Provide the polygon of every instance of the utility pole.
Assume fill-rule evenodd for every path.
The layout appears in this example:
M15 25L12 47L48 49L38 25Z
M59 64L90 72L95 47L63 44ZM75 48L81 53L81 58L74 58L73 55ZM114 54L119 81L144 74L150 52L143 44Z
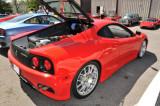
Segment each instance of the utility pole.
M118 14L118 8L119 0L116 0L116 14Z
M150 6L148 16L149 19L151 14L152 0L150 0Z

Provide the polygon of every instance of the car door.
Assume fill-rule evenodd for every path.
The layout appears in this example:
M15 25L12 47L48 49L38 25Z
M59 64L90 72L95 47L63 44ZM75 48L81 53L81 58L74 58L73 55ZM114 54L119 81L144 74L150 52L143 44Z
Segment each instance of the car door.
M126 62L124 61L128 60L136 55L137 51L138 47L137 49L138 45L137 47L138 42L137 38L133 32L132 32L127 28L126 27L119 24L112 24L107 27L111 30L111 31L113 34L114 38L116 38L118 40L119 44L119 50L120 54L119 59L120 64L122 62Z
M99 30L97 34L98 35L99 45L100 51L102 52L100 58L101 62L103 65L103 71L104 69L103 74L105 76L110 74L107 73L114 73L112 72L116 71L118 65L119 57L119 42L118 42L119 40L114 38L111 32L108 28L109 27L105 26Z

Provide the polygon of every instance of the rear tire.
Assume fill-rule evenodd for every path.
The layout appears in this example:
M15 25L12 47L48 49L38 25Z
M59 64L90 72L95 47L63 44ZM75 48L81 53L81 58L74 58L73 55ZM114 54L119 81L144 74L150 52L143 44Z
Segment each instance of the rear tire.
M87 97L93 92L97 85L100 77L100 66L96 63L98 62L91 61L82 66L75 76L72 82L72 84L71 89L74 96L79 99L82 99Z
M148 41L144 40L138 53L138 57L137 55L138 58L142 58L144 55L146 51L147 46L147 42Z

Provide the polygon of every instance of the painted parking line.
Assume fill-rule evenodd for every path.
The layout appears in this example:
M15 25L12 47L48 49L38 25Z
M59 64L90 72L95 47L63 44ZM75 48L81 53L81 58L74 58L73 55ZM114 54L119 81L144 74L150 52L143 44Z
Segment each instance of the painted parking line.
M135 106L155 106L156 102L158 98L158 96L160 92L160 71L159 71L152 81L148 87L139 101Z

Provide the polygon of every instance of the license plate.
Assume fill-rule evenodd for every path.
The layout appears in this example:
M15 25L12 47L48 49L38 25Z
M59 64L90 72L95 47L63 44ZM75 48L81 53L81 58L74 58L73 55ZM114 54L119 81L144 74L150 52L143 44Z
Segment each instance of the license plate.
M15 72L19 75L20 75L20 69L14 64L13 63L13 68Z

